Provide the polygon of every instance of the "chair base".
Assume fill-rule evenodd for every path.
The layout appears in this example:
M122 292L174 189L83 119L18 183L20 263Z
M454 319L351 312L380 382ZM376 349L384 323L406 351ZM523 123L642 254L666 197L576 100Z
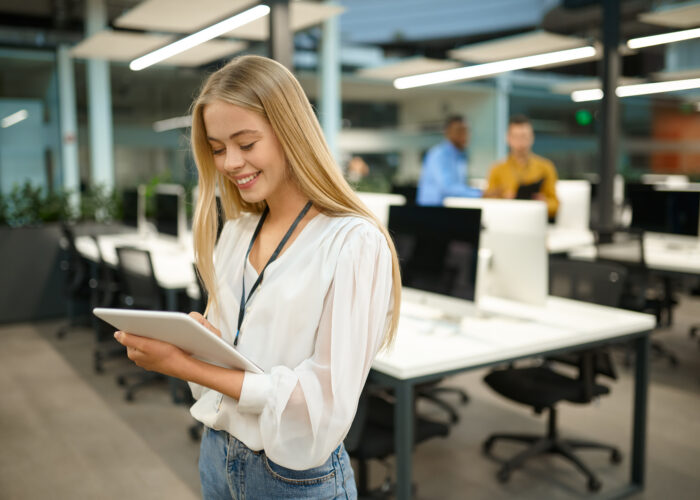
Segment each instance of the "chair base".
M120 375L117 378L118 385L125 387L125 400L130 402L134 400L134 396L136 391L141 388L152 384L156 382L160 382L165 380L165 376L159 373L143 370L138 370L134 372ZM134 382L129 382L129 379L134 379Z
M575 465L587 478L587 487L589 491L599 491L602 485L597 476L573 453L577 449L597 449L609 451L611 463L617 464L622 461L622 455L617 447L592 441L569 439L562 439L557 436L555 424L556 412L552 407L550 410L549 431L547 436L523 434L492 434L483 444L483 453L489 456L494 443L499 440L505 440L525 443L529 445L526 449L506 461L497 472L496 476L499 482L505 483L509 480L511 472L520 467L530 458L547 453L560 455Z

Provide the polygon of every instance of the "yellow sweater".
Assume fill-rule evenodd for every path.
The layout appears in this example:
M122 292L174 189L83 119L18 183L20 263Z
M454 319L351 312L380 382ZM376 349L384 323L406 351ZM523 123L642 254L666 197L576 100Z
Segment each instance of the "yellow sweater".
M548 209L548 214L550 218L555 216L557 211L559 202L556 196L555 185L557 178L556 170L552 162L535 154L531 154L525 166L520 165L513 156L509 155L506 161L493 166L489 174L487 191L494 196L506 198L513 198L521 184L529 184L544 179L539 192L545 196Z

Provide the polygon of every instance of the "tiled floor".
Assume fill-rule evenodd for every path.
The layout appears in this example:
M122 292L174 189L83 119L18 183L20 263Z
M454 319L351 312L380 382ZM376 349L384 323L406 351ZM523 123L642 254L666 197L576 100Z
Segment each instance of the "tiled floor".
M92 372L93 337L90 329L75 329L62 341L52 336L60 321L0 326L0 499L152 499L187 499L200 497L197 470L198 444L190 440L187 430L192 421L186 407L172 405L166 384L142 390L133 403L124 402L122 390L114 381L115 375L129 367L121 361L110 362L104 375ZM449 379L448 384L461 386L470 393L471 402L460 410L461 420L447 438L424 443L415 451L414 474L418 499L559 499L588 497L583 477L568 464L553 456L532 460L504 486L495 479L497 463L481 455L481 442L489 433L499 431L544 432L545 418L496 396L481 381L484 372L473 372ZM651 372L646 491L634 498L696 498L700 483L700 344L687 336L690 323L700 323L700 299L684 299L677 311L673 329L655 334L680 356L680 366L672 369L665 360L653 359ZM596 404L584 406L562 405L560 413L561 432L618 444L625 451L629 450L631 421L632 373L619 365L619 379L611 385L612 393ZM603 494L625 483L629 473L629 460L611 466L607 455L593 451L582 455L604 481ZM381 483L386 469L376 462L371 469L373 484ZM494 450L503 458L517 451L517 446L504 444Z

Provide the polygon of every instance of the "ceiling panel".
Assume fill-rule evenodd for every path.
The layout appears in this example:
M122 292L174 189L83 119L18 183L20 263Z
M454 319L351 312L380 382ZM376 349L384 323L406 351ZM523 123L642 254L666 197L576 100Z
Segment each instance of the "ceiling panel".
M692 5L688 5L665 9L654 12L640 14L639 19L646 23L678 28L692 28L700 26L700 3L695 3Z
M167 35L158 35L106 30L94 35L74 47L71 52L74 57L103 59L107 60L127 62L163 46L177 38ZM247 43L238 41L224 40L212 40L181 53L157 64L164 65L199 66L239 52L247 47Z
M420 57L403 60L399 62L382 66L371 68L365 68L357 71L356 74L363 77L389 80L393 80L399 77L455 68L461 65L458 62Z
M79 58L93 58L117 61L128 61L161 47L173 41L175 37L167 35L143 34L108 30L104 30L82 41L70 51L73 56Z
M449 56L453 58L476 63L483 63L526 56L543 53L576 48L590 44L586 39L556 34L543 31L535 31L529 33L466 46L450 51Z
M154 31L181 33L191 33L203 28L245 9L260 2L254 0L146 0L115 20L114 25L118 27Z
M342 6L324 4L298 1L290 3L290 21L292 32L303 30L320 23L327 19L340 14L345 10ZM227 36L257 41L266 40L269 36L269 18L266 16L238 28L228 33Z

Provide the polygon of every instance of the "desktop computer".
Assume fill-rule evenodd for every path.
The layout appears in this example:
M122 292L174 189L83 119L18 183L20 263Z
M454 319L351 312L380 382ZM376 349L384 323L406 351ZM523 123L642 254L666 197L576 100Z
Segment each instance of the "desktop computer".
M121 203L122 205L121 210L122 214L121 221L124 225L135 229L139 232L145 232L145 186L138 186L137 188L122 190Z
M639 230L662 233L692 236L698 236L700 232L700 192L680 189L650 184L627 184L625 189L627 202L632 210L631 228Z
M179 185L157 185L155 191L155 225L157 230L160 234L172 236L178 239L184 239L186 235L185 193L183 187Z
M488 250L491 255L486 276L480 276L480 280L484 279L483 288L486 294L535 305L544 305L548 295L548 253L546 247L547 215L546 203L540 201L463 198L448 198L443 202L446 207L466 209L481 209L481 249Z

